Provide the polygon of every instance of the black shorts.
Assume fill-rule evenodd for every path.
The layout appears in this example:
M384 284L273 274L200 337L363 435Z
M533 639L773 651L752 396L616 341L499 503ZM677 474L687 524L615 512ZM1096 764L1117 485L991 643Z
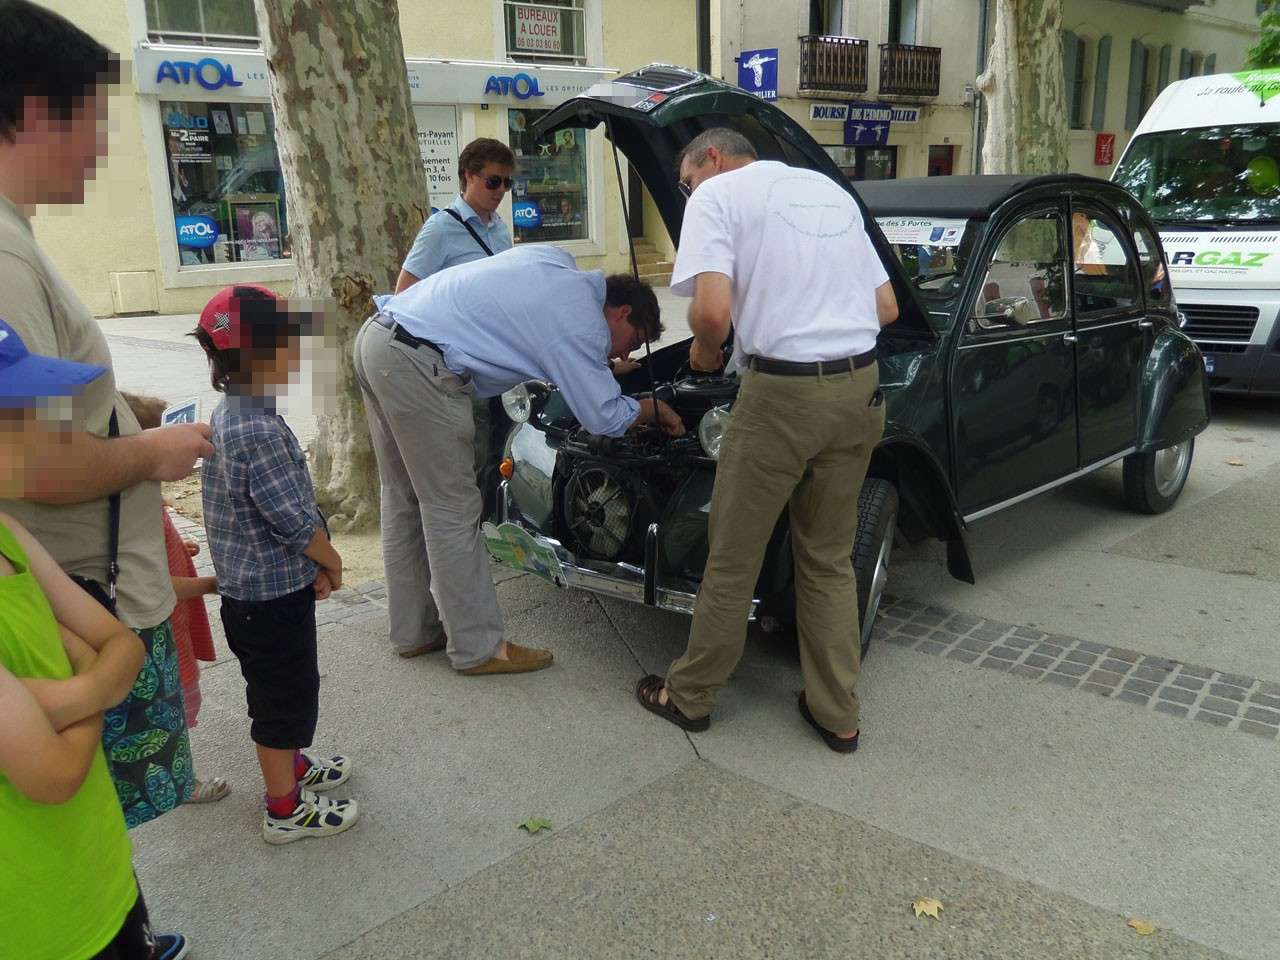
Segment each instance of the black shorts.
M297 749L311 746L318 718L319 681L314 590L310 585L298 591L269 601L243 601L223 596L220 613L229 647L238 660L247 685L246 695L253 742L274 749Z
M118 933L106 947L92 958L92 960L152 960L155 952L156 940L151 931L147 908L140 888L134 905L127 915Z

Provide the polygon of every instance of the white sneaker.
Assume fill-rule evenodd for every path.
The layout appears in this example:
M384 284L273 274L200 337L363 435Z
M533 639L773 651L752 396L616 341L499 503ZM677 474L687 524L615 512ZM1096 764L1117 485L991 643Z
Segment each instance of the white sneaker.
M342 755L324 758L302 749L299 754L310 764L308 771L297 781L301 787L319 793L333 789L347 782L352 775L352 765L350 759Z
M292 813L284 817L277 817L268 812L264 812L263 837L267 843L275 845L284 844L309 837L325 837L340 833L354 825L359 815L358 802L353 799L336 801L319 795L310 790L302 789L299 795L299 801Z

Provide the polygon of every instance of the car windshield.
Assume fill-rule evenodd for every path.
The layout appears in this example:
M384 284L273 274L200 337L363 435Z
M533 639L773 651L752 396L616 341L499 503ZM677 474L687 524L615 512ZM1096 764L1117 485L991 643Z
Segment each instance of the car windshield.
M979 222L959 218L921 217L887 215L875 217L911 282L928 308L935 326L945 326L955 299L961 291L968 262L981 228Z
M1280 123L1221 126L1159 132L1140 137L1130 146L1113 179L1133 193L1158 223L1225 221L1230 222L1257 222L1280 221Z

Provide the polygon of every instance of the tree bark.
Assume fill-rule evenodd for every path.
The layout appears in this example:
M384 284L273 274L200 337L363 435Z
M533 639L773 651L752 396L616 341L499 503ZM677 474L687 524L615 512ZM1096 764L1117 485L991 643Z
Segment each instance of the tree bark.
M378 523L378 475L351 352L355 333L373 311L372 295L392 291L401 263L429 209L427 186L418 150L396 0L255 0L271 82L276 138L284 176L292 253L297 269L296 297L330 300L333 305L324 341L328 353L336 353L336 379L330 371L327 384L317 371L318 433L314 449L313 476L318 500L334 530L363 529Z
M982 148L983 171L989 174L1066 172L1068 161L1067 118L1061 40L1061 0L995 0L996 12L992 44L985 72L977 78L977 88L984 95L987 119Z

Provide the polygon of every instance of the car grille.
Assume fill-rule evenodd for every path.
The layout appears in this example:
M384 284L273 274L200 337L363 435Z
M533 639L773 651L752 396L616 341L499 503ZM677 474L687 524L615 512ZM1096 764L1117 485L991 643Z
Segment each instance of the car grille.
M1259 317L1259 308L1250 306L1208 304L1180 304L1180 310L1188 317L1184 330L1192 339L1218 353L1244 352L1252 336Z

